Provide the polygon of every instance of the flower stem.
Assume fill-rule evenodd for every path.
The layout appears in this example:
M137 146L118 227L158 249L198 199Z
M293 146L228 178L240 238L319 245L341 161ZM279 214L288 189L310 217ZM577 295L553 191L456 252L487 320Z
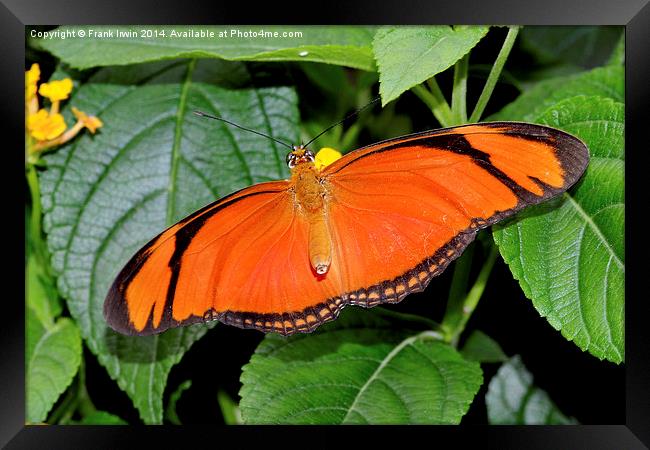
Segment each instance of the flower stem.
M458 344L458 340L468 321L475 309L484 291L491 272L498 255L498 251L496 246L493 242L490 246L490 251L473 286L465 296L460 296L458 292L454 292L454 282L457 278L461 279L468 276L471 261L460 267L458 278L455 271L450 294L450 301L441 326L445 336L445 340L455 346Z
M469 53L468 53L455 63L451 108L452 114L455 124L463 124L467 122L466 94L467 92L467 81L468 67Z
M431 110L433 114L442 126L446 127L451 125L453 121L451 110L440 89L434 78L433 77L427 81L427 82L431 90L428 90L420 84L413 87L411 89Z
M469 123L474 123L479 121L490 98L496 84L514 43L520 28L519 26L511 26L505 39L502 47L491 70L482 92L472 113L469 119Z

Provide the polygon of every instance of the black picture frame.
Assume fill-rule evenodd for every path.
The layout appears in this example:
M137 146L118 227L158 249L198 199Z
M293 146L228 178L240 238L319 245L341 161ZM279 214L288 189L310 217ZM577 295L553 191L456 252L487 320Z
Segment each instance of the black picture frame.
M650 335L645 322L650 315L650 303L641 288L645 237L642 216L648 190L643 184L648 141L642 113L647 111L650 104L650 7L647 0L616 2L609 0L549 0L533 2L486 0L477 3L470 0L392 2L367 0L341 4L300 4L287 8L272 2L254 5L249 2L192 2L117 0L103 3L77 0L2 0L0 7L0 53L3 57L2 81L4 87L3 117L5 144L3 156L11 155L11 164L4 164L6 226L10 228L4 233L18 254L24 253L24 243L16 236L24 236L24 211L24 199L12 194L23 182L21 169L24 165L19 149L23 140L23 105L25 26L55 24L203 24L207 23L358 24L430 24L435 23L553 25L625 25L626 32L626 147L634 149L626 155L626 259L630 261L626 276L626 420L625 424L521 427L510 426L434 427L353 427L367 439L394 436L399 432L409 433L409 442L430 445L450 440L457 446L471 442L483 446L502 448L608 448L638 449L650 447L650 369ZM227 427L217 430L205 427L137 427L25 426L24 304L20 301L23 285L4 292L0 352L0 444L9 448L128 448L137 446L137 438L148 440L146 446L192 445L187 440L224 445L231 437L257 446L275 441L287 445L308 445L318 433L324 432L333 446L338 432L351 433L352 427L318 427L306 429L302 427ZM5 278L9 286L18 286L25 279L14 254L6 254ZM306 432L305 440L296 436Z

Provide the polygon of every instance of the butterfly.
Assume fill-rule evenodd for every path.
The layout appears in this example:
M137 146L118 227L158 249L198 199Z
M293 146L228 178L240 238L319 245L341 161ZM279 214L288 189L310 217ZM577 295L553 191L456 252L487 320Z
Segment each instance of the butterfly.
M138 251L118 274L104 303L104 317L111 328L126 335L150 335L173 327L216 320L229 325L288 335L298 332L311 332L324 323L335 319L347 304L368 307L401 301L407 294L421 291L455 259L475 237L478 231L517 213L520 209L558 196L579 180L589 163L589 150L580 139L552 127L516 122L493 122L434 130L398 137L357 149L321 169L316 167L314 153L304 146L294 146L286 158L292 174L289 180L264 182L237 191L202 208L162 232Z

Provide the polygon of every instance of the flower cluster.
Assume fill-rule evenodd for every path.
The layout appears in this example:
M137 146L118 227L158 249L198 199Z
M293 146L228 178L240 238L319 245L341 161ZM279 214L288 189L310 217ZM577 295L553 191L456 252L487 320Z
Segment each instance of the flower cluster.
M77 121L73 126L68 128L62 115L59 111L61 102L69 97L73 87L72 80L68 78L61 80L52 81L38 85L40 78L40 66L34 63L25 75L25 101L26 123L28 157L32 163L36 160L38 154L44 151L63 144L73 138L85 127L92 133L103 125L99 118L85 113L74 107L70 108ZM50 106L49 110L39 107L39 99L37 94L49 100Z

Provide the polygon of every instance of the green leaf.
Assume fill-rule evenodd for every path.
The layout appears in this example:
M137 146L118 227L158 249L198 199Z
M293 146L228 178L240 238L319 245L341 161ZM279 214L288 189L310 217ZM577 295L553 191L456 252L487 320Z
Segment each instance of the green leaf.
M516 355L502 365L495 376L491 379L486 396L486 403L489 423L495 425L544 425L575 424L579 423L573 418L569 418L562 414L545 391L533 385L533 378L522 363L520 356Z
M103 411L98 410L79 421L72 421L71 424L86 425L128 425L128 423L120 417L110 413Z
M624 72L623 67L610 66L581 73L576 75L559 77L537 83L537 85L524 93L513 102L494 115L490 116L487 120L507 120L532 121L561 100L579 95L598 96L612 99L618 102L624 102Z
M506 361L508 358L497 342L480 330L476 330L469 336L460 352L464 358L471 361L475 361L483 363L489 363Z
M120 269L141 246L166 227L206 204L235 190L257 182L287 177L288 171L284 159L284 149L268 139L220 123L195 116L191 111L198 109L220 116L288 142L297 142L298 114L294 89L286 87L228 89L195 80L215 65L232 64L214 60L199 61L167 62L166 68L157 63L154 73L143 65L140 79L132 66L126 69L130 83L122 84L125 77L114 68L103 71L78 90L68 104L99 117L105 125L94 135L85 133L47 157L48 170L41 175L45 227L54 270L59 273L58 284L89 348L131 399L146 423L161 423L163 415L162 397L169 372L191 345L208 330L204 325L184 327L153 336L129 337L117 334L107 327L103 317L103 303L110 285Z
M285 338L272 334L265 337L248 364L243 367L240 409L245 423L273 424L405 424L410 423L457 424L466 412L482 382L482 373L478 363L466 361L450 346L438 340L432 331L419 332L397 327L373 312L367 311L346 310L338 320L323 327L321 332Z
M64 39L48 39L39 41L40 46L74 68L84 69L98 66L123 65L179 58L219 58L234 61L308 61L340 65L370 71L375 70L371 45L374 27L343 26L253 26L247 27L199 26L64 26L54 30L70 34ZM112 37L104 38L94 37L93 32L113 33ZM143 37L143 30L150 30L152 37ZM300 35L286 36L282 33L300 33ZM199 35L203 29L204 37ZM215 33L212 37L206 33ZM80 37L79 32L85 33Z
M48 413L59 397L71 383L80 366L81 358L81 340L78 328L72 320L65 318L61 318L50 328L46 328L39 324L35 314L28 314L28 321L27 334L28 346L26 366L26 391L27 395L26 404L26 422L36 423L45 421Z
M177 414L176 409L177 402L185 391L190 388L192 384L192 380L186 380L180 384L170 396L168 405L165 412L165 416L168 421L176 425L180 425L182 424Z
M609 98L589 96L575 96L558 102L536 117L533 121L567 131L582 139L589 147L591 158L586 173L576 187L553 201L527 209L514 221L494 227L494 236L505 261L527 296L541 315L566 338L573 341L581 348L600 358L619 363L624 360L624 144L624 105Z
M402 93L450 67L473 48L488 32L489 27L481 26L432 26L420 27L386 27L378 30L373 41L374 53L380 75L380 91L383 106L399 97Z
M619 26L529 26L523 28L521 36L521 47L532 54L541 64L567 63L589 68L602 65L606 63L616 45L623 27Z

